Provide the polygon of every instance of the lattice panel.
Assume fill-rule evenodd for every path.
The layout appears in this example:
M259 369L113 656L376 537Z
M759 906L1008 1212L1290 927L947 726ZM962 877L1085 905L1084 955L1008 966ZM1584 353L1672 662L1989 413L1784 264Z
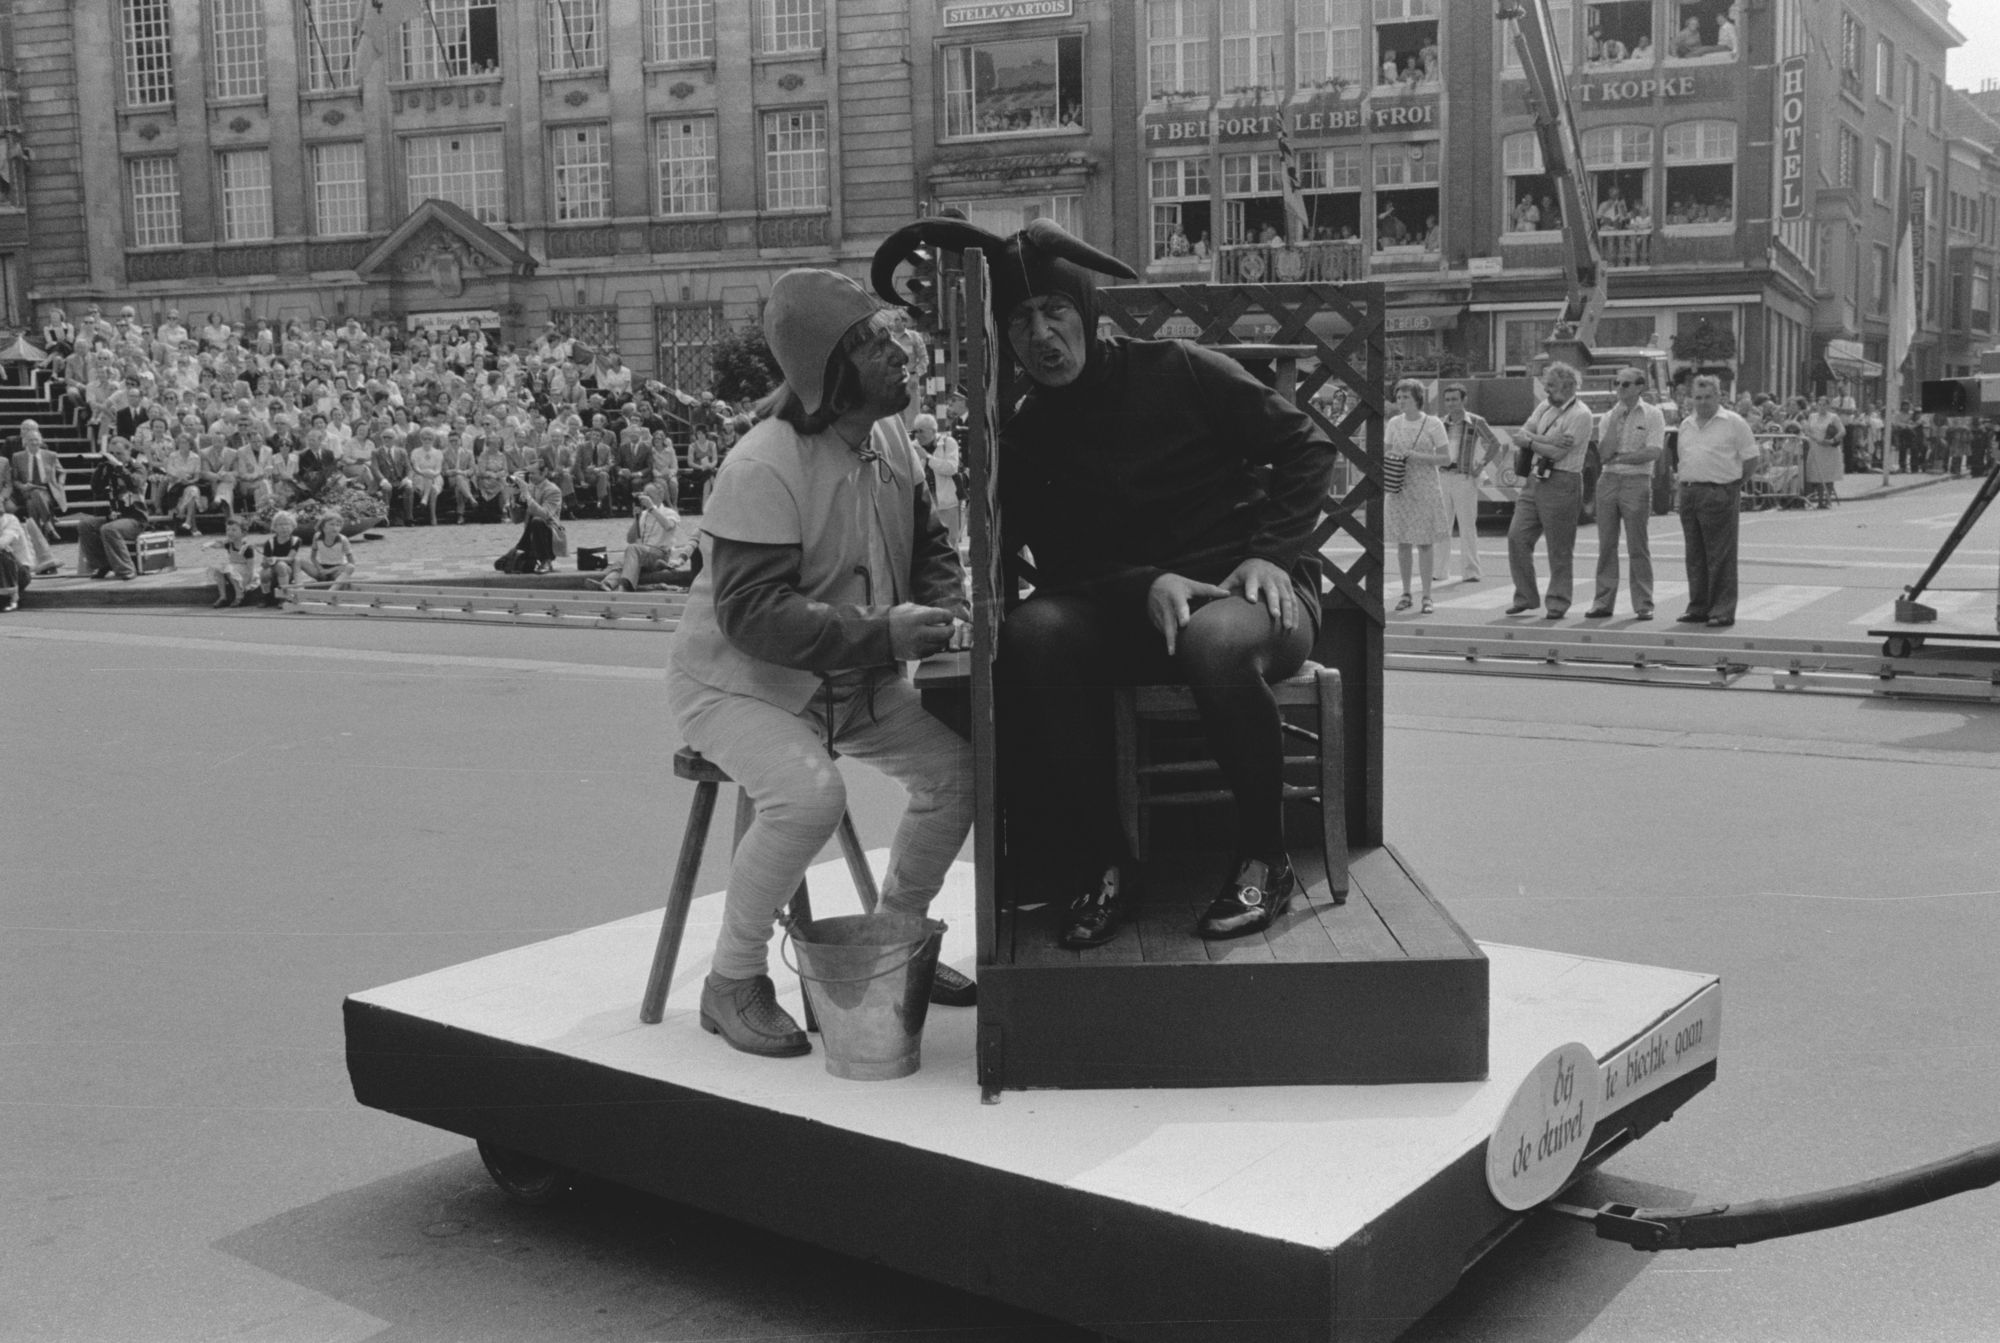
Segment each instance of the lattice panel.
M1313 346L1316 352L1300 362L1296 402L1325 432L1343 458L1354 466L1356 483L1344 496L1330 495L1312 539L1321 556L1329 597L1367 612L1377 624L1385 623L1382 465L1384 448L1384 289L1378 282L1345 284L1189 285L1118 286L1099 290L1101 313L1128 335L1155 339L1172 323L1176 335L1191 321L1201 344L1233 344L1235 323L1254 316L1276 323L1276 330L1260 329L1257 344ZM1311 400L1330 380L1349 389L1355 400L1339 422L1327 418ZM1343 561L1335 540L1344 535L1360 552Z
M722 331L722 310L719 304L661 305L654 308L657 356L656 377L668 386L697 394L709 388L713 379L710 351Z

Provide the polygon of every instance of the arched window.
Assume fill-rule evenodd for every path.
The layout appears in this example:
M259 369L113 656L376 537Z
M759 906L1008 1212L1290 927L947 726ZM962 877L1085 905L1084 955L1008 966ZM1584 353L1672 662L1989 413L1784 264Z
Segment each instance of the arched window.
M1663 135L1663 161L1665 165L1665 211L1661 221L1669 228L1733 229L1736 216L1735 186L1736 182L1737 126L1729 121L1689 121L1666 126Z

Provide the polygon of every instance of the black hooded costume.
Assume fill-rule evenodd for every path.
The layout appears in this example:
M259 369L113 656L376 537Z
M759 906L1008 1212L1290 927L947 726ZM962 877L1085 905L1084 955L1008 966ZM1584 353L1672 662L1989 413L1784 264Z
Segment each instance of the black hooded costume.
M1337 453L1312 421L1227 356L1189 341L1099 336L1095 272L1132 277L1130 269L1043 220L1005 240L958 220L925 220L897 232L875 256L876 290L896 302L890 276L914 246L978 248L989 257L996 329L1029 297L1061 293L1078 308L1088 353L1082 371L1068 386L1035 385L1000 432L1000 498L1006 548L1032 552L1035 592L1003 624L999 669L1010 754L1010 833L1023 832L1042 876L1069 888L1122 884L1105 866L1130 867L1126 838L1115 813L1108 687L1121 684L1182 683L1193 689L1213 751L1238 801L1239 856L1284 872L1281 807L1282 740L1277 706L1267 684L1296 672L1311 648L1319 617L1319 568L1309 539L1324 503ZM1285 631L1262 607L1236 597L1212 599L1193 614L1172 656L1148 615L1149 593L1167 574L1216 585L1255 558L1268 561L1291 577L1301 618Z

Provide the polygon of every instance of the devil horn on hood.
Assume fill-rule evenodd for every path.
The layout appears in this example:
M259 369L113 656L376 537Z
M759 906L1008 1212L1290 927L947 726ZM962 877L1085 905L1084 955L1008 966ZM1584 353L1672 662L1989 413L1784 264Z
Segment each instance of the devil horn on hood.
M1126 263L1068 233L1051 219L1044 217L1032 220L1020 235L1023 243L1049 255L1068 261L1090 270L1124 279L1137 279L1137 273Z
M894 274L898 265L913 258L919 247L932 246L953 250L979 249L996 259L1008 244L1006 239L963 220L933 217L918 220L895 231L878 248L873 258L870 279L876 293L890 303L908 308L909 300L894 288Z

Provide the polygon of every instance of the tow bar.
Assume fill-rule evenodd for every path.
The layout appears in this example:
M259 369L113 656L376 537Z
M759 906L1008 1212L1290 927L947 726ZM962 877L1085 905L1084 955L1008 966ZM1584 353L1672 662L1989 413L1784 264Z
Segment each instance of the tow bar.
M1895 1213L2000 1182L2000 1142L1917 1167L1832 1190L1738 1204L1716 1204L1679 1210L1609 1203L1593 1208L1556 1202L1546 1205L1550 1211L1592 1224L1599 1238L1621 1241L1643 1251L1725 1248L1832 1228Z

